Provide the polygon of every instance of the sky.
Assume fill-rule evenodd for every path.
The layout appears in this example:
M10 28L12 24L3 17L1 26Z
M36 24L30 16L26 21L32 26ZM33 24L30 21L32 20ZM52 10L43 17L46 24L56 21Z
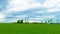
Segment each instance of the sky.
M20 19L21 21L21 19L25 20L23 19L27 19L31 22L36 21L46 21L50 19L52 19L56 21L56 19L59 23L60 21L59 22L60 18L60 0L0 0L0 22L12 22L16 21Z

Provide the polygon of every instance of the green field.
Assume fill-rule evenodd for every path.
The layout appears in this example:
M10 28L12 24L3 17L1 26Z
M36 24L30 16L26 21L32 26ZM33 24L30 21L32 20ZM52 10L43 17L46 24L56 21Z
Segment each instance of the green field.
M60 24L0 24L0 34L60 34Z

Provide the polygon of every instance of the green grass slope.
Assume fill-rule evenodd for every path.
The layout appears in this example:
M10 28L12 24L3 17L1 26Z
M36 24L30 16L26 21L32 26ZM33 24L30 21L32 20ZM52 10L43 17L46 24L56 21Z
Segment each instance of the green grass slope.
M0 34L60 34L60 24L0 24Z

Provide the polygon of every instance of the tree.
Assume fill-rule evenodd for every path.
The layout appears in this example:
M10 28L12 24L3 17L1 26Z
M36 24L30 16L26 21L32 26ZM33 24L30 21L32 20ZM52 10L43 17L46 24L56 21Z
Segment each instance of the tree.
M23 23L23 20L21 20L20 23Z
M48 23L52 23L53 21L51 18L49 21L48 19Z
M45 21L45 25L46 24L49 22Z
M20 23L20 20L18 20L17 23Z
M23 23L23 20L18 20L17 23Z

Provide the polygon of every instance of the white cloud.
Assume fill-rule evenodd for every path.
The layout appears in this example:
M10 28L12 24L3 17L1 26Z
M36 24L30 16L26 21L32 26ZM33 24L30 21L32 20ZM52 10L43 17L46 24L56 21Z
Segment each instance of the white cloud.
M7 15L0 13L0 14L0 19L6 18L4 17Z
M59 11L59 9L55 9L56 7L60 7L60 2L59 4L60 0L46 0L46 2L42 4L39 2L36 1L38 0L11 0L9 6L8 5L6 12L7 10L7 13L21 11L19 12L26 10L32 9L40 7L42 7L46 8L48 12L54 12ZM45 12L41 11L39 12L43 13Z
M56 8L60 8L60 2L58 2L58 5L57 3Z
M6 21L5 20L6 15L2 13L0 13L0 22Z
M60 0L46 0L46 1L42 6L48 10L45 11L52 12L59 12L60 10Z
M17 11L22 11L34 8L40 7L41 5L41 3L37 2L33 2L29 0L12 0L7 8L7 11L11 11L9 12L14 11L14 12Z
M49 12L60 12L60 9L56 8L51 8L46 10Z
M56 7L57 3L59 6L58 2L59 4L60 0L46 0L46 1L42 6L46 8L49 8Z
M17 18L21 18L21 19L29 16L27 15L19 15L15 17Z
M8 5L6 10L7 12L7 14L4 14L0 13L0 18L1 18L5 19L5 15L7 17L6 15L9 15L9 13L16 13L17 11L17 14L19 10L20 12L23 11L31 9L33 9L41 7L46 8L46 11L44 10L33 12L32 10L32 14L36 13L37 14L44 14L50 12L55 12L60 11L59 7L60 9L60 0L46 0L46 2L42 4L39 2L34 1L36 0L11 0L9 5ZM45 20L47 18L51 18L51 19L56 17L52 15L39 16L35 15L38 17L35 18L31 18L33 22L33 19L36 20ZM16 18L21 18L28 17L28 15L17 15L19 16L14 16L15 18L13 18L15 22L17 19ZM12 18L11 21L13 21ZM33 15L32 17L34 17Z
M46 11L36 11L31 13L40 14L45 14L49 12Z
M53 15L47 15L49 16L45 16L45 18L55 18L55 16Z
M46 19L42 17L36 17L34 18L29 18L29 21L42 21Z
M44 15L42 16L37 16L34 18L29 18L32 20L46 20L47 18L51 19L56 17L53 15Z

